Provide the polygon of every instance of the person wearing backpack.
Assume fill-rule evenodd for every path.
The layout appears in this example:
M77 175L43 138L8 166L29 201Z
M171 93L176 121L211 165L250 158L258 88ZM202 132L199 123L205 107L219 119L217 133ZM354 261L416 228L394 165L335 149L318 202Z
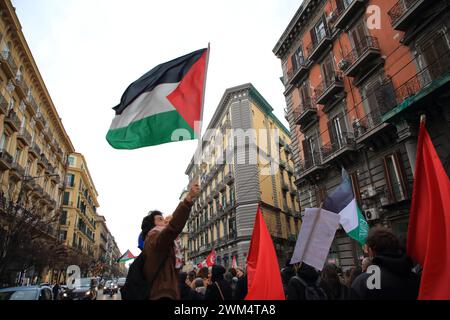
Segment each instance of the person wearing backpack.
M303 262L298 269L295 276L291 278L288 285L287 296L287 300L327 300L327 296L324 290L320 285L320 278L318 272L312 267L304 263Z
M144 239L143 251L137 258L130 267L126 282L121 292L123 300L158 300L165 299L180 300L179 279L179 260L175 258L178 256L179 247L175 241L184 228L189 216L194 200L198 195L200 191L199 185L195 183L190 186L188 195L178 206L174 212L170 221L164 219L161 211L152 211L148 216L144 218L142 225L142 239Z

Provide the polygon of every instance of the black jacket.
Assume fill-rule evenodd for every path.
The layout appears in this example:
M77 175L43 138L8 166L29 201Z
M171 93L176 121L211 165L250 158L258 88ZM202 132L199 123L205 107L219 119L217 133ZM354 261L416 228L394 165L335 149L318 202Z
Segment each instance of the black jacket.
M244 277L239 278L237 283L233 299L236 300L243 301L247 295L248 293L248 286L247 275L243 276Z
M352 299L375 300L417 300L420 284L419 276L411 271L413 266L412 260L404 254L398 254L385 253L374 257L372 265L380 267L380 289L369 289L367 285L367 279L371 283L375 283L369 279L372 274L364 273L358 276L354 281L352 285Z
M188 286L187 284L183 283L179 285L180 293L180 300L188 301L192 301L203 300L203 296L195 290Z
M221 266L214 265L212 269L211 274L212 274L211 278L211 282L208 286L205 293L205 300L214 300L218 301L227 300L232 300L232 292L231 287L227 281L224 278L225 269ZM223 299L222 297L223 294Z
M305 293L305 286L299 281L294 278L291 278L288 284L287 295L287 300L306 300ZM305 282L309 285L313 286L318 283L319 275L315 269L305 264L302 264L296 275L301 278Z

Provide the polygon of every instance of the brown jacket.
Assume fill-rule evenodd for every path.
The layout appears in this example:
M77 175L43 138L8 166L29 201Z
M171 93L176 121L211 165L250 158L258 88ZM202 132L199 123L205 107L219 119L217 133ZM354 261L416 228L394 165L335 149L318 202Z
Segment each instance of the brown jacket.
M149 233L146 239L143 252L145 256L144 275L147 281L150 282L154 279L150 293L149 300L157 300L163 298L169 298L175 300L180 300L178 272L175 268L175 258L174 241L182 231L188 219L192 204L185 199L177 207L169 224L162 231L154 230ZM165 261L158 274L156 273L165 258Z

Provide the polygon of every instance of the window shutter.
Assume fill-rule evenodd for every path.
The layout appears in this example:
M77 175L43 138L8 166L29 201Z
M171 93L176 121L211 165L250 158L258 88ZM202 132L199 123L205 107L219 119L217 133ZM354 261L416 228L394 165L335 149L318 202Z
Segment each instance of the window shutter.
M406 174L401 157L401 155L399 151L398 150L394 152L394 156L395 164L400 174L401 185L405 196L405 198L406 198L410 197L408 195L409 193L407 179Z
M386 197L387 195L390 202L394 197L391 180L391 178L389 174L389 171L387 161L387 157L389 156L387 156L383 158L383 163L385 179L387 192Z
M310 150L309 142L307 140L303 140L302 143L304 155L305 165L307 165L311 164L312 156L310 152L311 148Z
M330 139L331 144L333 147L337 144L338 140L337 135L335 128L333 124L333 121L331 120L332 121L328 121L328 128Z

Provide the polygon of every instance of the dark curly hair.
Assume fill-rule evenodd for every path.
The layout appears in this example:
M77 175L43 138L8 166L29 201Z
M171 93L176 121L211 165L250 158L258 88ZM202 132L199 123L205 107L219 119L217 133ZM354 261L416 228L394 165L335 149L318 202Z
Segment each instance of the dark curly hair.
M397 254L401 251L401 247L400 242L396 235L389 229L381 226L378 226L370 229L366 242L367 246L372 249L375 253L379 254L386 253L393 253Z
M153 211L152 211L143 219L141 227L141 235L144 240L149 231L153 229L155 226L155 217L158 216L163 216L163 214L159 211L155 211L157 210Z

